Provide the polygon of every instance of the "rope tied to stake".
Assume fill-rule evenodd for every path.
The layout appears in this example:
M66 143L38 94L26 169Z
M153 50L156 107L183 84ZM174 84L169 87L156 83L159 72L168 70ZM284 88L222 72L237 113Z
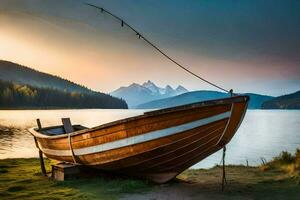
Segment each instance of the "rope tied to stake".
M186 67L179 63L175 60L153 43L151 42L141 34L134 28L126 22L121 18L107 10L102 7L97 6L92 4L86 3L85 4L87 5L95 8L100 10L102 14L103 13L106 13L119 21L120 21L122 27L125 26L126 26L133 31L137 35L139 39L143 39L145 42L151 46L161 54L176 65L188 73L208 84L209 84L227 93L231 93L232 90L228 90L206 79L196 74L190 70Z
M71 133L68 133L68 138L69 146L71 153L73 161L74 164L78 164L76 158L73 148L72 144L72 140Z
M225 167L225 162L226 150L226 146L223 147L222 163L222 190L223 192L225 188L225 184L227 184L226 174Z
M222 190L223 192L225 188L225 184L227 184L226 173L225 159L226 155L226 146L225 144L223 148L222 161ZM234 96L233 89L229 89L231 90L229 92L231 97Z

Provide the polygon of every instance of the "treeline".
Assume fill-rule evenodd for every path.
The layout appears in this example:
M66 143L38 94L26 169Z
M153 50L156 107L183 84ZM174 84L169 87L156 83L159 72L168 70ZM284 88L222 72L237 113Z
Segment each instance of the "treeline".
M53 75L41 72L28 67L24 66L11 62L3 60L0 60L0 80L7 81L12 81L18 83L40 88L46 88L55 89L68 92L75 92L88 93L93 92L93 91L86 87L73 82L62 78L58 76Z
M262 109L300 109L300 91L290 94L277 97L263 103L262 105Z
M55 89L40 88L34 87L28 85L10 82L0 80L0 109L37 108L106 108L104 109L117 108L124 109L128 108L126 103L124 100L113 97L109 95L97 92L84 93L74 92L70 92L62 91Z

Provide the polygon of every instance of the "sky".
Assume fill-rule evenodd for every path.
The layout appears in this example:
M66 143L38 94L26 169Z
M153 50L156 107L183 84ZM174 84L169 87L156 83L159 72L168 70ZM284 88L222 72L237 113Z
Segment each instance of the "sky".
M151 80L161 86L169 84L174 87L181 84L190 90L218 90L188 74L166 59L153 49L126 27L121 27L120 23L106 14L102 14L97 10L84 4L85 1L105 8L123 19L138 30L143 35L180 63L197 74L227 89L232 89L236 92L252 92L277 96L300 90L300 1L296 0L168 0L161 1L151 0L52 0L0 0L0 59L7 60L31 67L40 71L57 75L86 86L92 89L108 93L121 86L125 86L134 82L139 83Z

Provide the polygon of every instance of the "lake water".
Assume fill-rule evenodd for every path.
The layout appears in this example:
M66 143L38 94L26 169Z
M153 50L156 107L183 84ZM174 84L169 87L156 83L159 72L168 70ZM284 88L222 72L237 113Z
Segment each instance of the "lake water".
M261 157L269 160L283 151L295 152L296 148L300 148L300 111L272 110L248 110L244 120L236 134L232 140L227 146L226 161L227 164L246 164L247 159L250 165L257 165L261 164ZM97 125L115 120L142 114L146 110L113 110L91 109L83 110L5 110L0 110L0 125L5 126L14 127L18 129L13 132L4 132L0 134L0 159L8 158L31 157L37 157L38 153L33 141L33 137L25 129L36 125L35 119L40 118L43 125L45 126L61 124L60 118L65 117L70 117L73 124L81 124L88 127L92 127ZM222 152L220 151L193 166L193 168L208 168L220 163Z

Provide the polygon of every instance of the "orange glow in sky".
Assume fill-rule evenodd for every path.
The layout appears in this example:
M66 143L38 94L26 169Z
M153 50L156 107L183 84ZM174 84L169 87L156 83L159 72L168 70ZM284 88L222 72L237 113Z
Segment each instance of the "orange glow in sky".
M93 26L76 21L62 19L58 19L54 16L36 15L24 12L12 11L0 11L0 59L14 62L48 73L60 76L98 91L109 92L121 86L128 85L134 82L141 83L149 79L163 86L169 84L175 86L180 84L191 90L208 89L213 89L178 68L160 55L129 31L121 29L120 25ZM236 88L241 92L249 92L280 93L284 91L268 92L263 86L257 90L257 82L262 81L269 77L279 80L283 79L294 74L297 79L297 71L287 71L282 68L283 63L275 58L270 57L264 60L246 59L233 58L233 59L223 58L206 55L200 55L192 49L181 49L176 43L161 47L180 62L185 64L193 71L227 88ZM273 66L272 71L269 70L268 64ZM180 48L171 48L172 45Z

